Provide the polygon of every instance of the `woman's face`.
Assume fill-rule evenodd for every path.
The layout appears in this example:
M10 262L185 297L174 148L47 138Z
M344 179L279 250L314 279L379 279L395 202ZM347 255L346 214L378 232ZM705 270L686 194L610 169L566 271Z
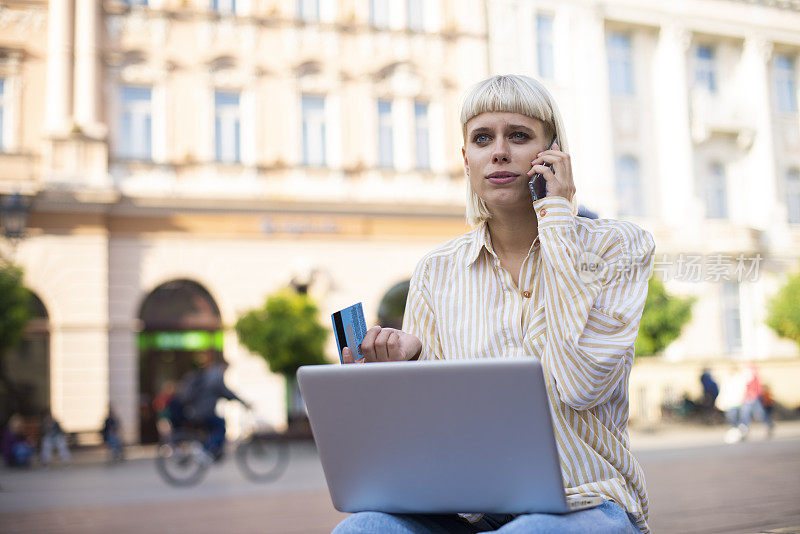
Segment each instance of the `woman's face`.
M552 141L545 132L545 122L521 114L508 112L486 112L474 117L467 122L465 146L462 150L465 168L473 190L484 201L491 212L501 209L518 209L523 206L531 206L531 199L528 183L531 178L526 174L531 168L531 163L538 153L548 149Z

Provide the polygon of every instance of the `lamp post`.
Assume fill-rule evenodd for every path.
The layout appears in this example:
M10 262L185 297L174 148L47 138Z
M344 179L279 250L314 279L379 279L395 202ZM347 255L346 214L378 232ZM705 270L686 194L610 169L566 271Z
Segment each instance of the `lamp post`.
M18 193L12 195L0 197L0 216L2 220L3 231L6 238L12 241L16 241L25 237L31 204L29 197L24 197Z

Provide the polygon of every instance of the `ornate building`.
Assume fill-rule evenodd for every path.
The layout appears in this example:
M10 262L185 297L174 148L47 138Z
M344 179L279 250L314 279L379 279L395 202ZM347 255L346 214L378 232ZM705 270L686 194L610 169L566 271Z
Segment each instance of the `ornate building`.
M48 359L51 408L69 431L98 429L110 401L120 416L128 440L153 439L151 400L162 384L186 371L196 350L220 350L231 363L227 381L279 425L284 417L284 384L268 371L263 361L240 348L231 328L239 314L262 303L267 294L292 282L310 286L324 316L359 299L373 321L384 292L407 278L424 251L465 230L457 100L466 85L486 75L487 57L482 3L447 0L401 3L385 1L134 1L54 0L6 2L0 8L4 133L0 165L0 191L33 197L28 235L13 255L26 268L26 282L47 310L50 341Z
M181 376L198 350L220 350L231 363L227 381L276 425L284 422L284 384L238 345L232 326L239 315L288 283L309 287L325 315L361 299L369 320L375 320L383 294L408 277L419 258L434 246L465 230L458 100L466 87L489 73L516 71L540 77L552 88L566 117L580 201L605 216L630 217L655 233L658 265L672 290L698 296L693 322L667 355L674 359L790 356L797 350L763 326L765 300L787 270L796 268L800 246L800 134L797 81L800 17L797 4L706 0L684 3L578 0L559 2L524 0L13 0L0 3L0 194L19 193L33 200L27 237L14 248L5 243L1 252L26 267L26 283L37 296L36 323L21 351L5 359L13 377L72 431L96 431L110 402L121 417L126 440L154 439L151 399L165 381ZM719 280L688 280L690 256L700 256L700 277L715 273ZM735 281L738 255L746 259L739 274L753 275L753 257L760 255L756 280Z

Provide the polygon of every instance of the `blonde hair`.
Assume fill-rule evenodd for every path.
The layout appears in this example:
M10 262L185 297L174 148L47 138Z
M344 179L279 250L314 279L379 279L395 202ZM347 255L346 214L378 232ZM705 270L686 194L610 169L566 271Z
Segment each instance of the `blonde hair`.
M507 112L518 113L541 121L545 124L546 134L556 138L561 151L568 152L568 145L563 120L553 97L541 82L529 77L520 75L496 75L479 82L471 88L464 98L460 116L464 145L466 147L467 124L471 119L485 112ZM483 200L475 193L467 179L467 193L466 214L469 225L476 225L492 217ZM577 203L573 197L573 212Z

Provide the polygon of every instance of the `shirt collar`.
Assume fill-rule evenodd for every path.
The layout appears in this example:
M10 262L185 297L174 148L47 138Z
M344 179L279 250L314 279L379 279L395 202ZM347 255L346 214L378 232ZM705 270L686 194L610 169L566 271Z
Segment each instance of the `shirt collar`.
M482 221L479 225L473 232L473 236L467 254L465 262L465 267L469 268L480 258L481 251L485 249L488 254L496 258L496 255L492 247L487 221ZM539 236L537 235L530 248L529 253L530 255L539 244Z

